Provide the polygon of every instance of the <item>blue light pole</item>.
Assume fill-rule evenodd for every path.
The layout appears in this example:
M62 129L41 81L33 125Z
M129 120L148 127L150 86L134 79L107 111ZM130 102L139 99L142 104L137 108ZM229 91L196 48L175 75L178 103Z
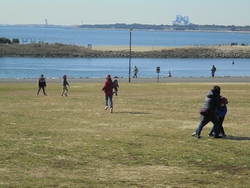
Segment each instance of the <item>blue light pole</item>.
M132 29L130 29L130 48L129 61L129 84L131 80L131 43L132 33Z

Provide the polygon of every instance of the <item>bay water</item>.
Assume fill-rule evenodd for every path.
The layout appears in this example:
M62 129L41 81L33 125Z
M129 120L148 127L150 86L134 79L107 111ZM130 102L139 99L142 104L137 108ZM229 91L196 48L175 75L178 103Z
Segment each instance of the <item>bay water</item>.
M125 77L125 78L129 76L129 60L122 58L45 58L0 58L0 78L37 78L40 74L44 74L46 78L61 78L65 73L70 78L104 78L107 74L111 74L111 76ZM215 65L217 69L215 76L227 77L240 76L250 76L250 59L172 59L146 59L142 58L138 59L131 59L131 76L133 76L133 69L135 65L139 68L138 77L148 78L153 77L157 77L156 68L158 65L160 68L159 76L164 77L168 76L168 71L170 70L173 77L207 77L211 76L211 71L212 65Z
M65 73L71 78L103 78L107 73L113 76L124 77L129 77L129 59L121 58L29 58L20 58L2 57L0 60L0 79L17 78L37 78L40 74L44 74L48 78L61 78ZM12 38L18 38L21 43L29 43L33 42L73 44L82 46L86 46L89 44L99 46L128 46L129 49L130 34L128 30L97 30L70 28L52 28L30 27L4 26L0 26L0 37ZM157 65L161 67L160 76L167 76L169 69L174 77L207 77L211 76L211 68L214 64L217 69L215 76L250 76L250 59L164 59L132 58L131 63L131 76L134 66L138 66L139 70L138 77L157 77L156 69ZM132 46L170 46L175 47L201 45L228 45L232 42L239 43L250 44L250 34L237 32L205 32L161 31L139 30L133 30L132 35Z

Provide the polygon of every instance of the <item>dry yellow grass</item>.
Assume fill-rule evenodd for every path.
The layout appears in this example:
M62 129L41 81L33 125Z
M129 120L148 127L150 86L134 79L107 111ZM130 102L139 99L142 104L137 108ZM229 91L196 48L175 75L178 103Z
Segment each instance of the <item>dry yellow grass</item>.
M0 88L0 117L1 121L0 130L0 187L7 187L210 187L249 187L250 153L249 123L247 119L250 113L250 104L249 100L250 84L244 83L121 83L118 97L114 96L114 114L104 110L104 96L101 90L102 83L72 83L70 88L68 97L60 97L61 83L48 83L46 97L41 94L36 96L36 83L2 84ZM217 140L206 136L212 125L207 125L202 132L202 138L198 140L190 136L199 124L199 111L206 93L215 84L221 86L223 95L229 99L228 110L224 125L228 138Z

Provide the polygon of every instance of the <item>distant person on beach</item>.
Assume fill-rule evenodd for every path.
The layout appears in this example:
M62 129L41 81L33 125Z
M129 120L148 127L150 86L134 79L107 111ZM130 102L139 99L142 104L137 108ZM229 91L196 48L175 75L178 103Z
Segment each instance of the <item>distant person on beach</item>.
M138 69L135 65L134 70L134 72L133 70L134 74L133 78L137 78L138 70Z
M67 98L68 88L67 86L69 86L69 84L67 80L67 76L65 75L64 74L62 81L62 91L61 96L62 98L64 94Z
M221 111L223 111L223 107L221 106L220 97L221 88L218 86L214 86L212 90L208 91L208 92L206 96L201 109L200 110L200 123L198 127L194 133L193 132L192 136L196 136L196 138L200 138L201 130L202 132L203 127L211 121L214 125L214 130L213 128L214 134L214 138L221 138L221 136L219 136L219 128L218 130L219 125L219 121L216 110L217 109Z
M216 70L216 68L213 64L211 71L212 78L213 77L214 77Z
M220 100L221 104L221 105L223 109L223 111L222 111L218 109L216 110L218 111L216 111L219 118L218 128L218 132L220 133L223 138L226 138L226 136L223 126L223 122L225 118L227 111L227 106L228 102L227 98L223 97L222 96ZM214 136L214 127L212 127L211 131L210 131L208 136Z
M119 86L117 78L119 77L115 76L114 79L113 84L114 82L114 93L117 97L117 94Z
M107 110L108 108L108 99L110 102L110 113L113 113L113 99L112 101L113 93L113 89L114 87L113 82L111 78L111 75L107 74L109 75L106 75L106 81L105 81L103 86L102 91L104 91L105 97L105 108L103 109Z
M168 77L172 77L170 70L169 70L167 78Z
M46 86L46 81L43 74L42 73L38 79L37 83L38 87L37 96L42 88L43 92L44 96L46 96L45 88Z

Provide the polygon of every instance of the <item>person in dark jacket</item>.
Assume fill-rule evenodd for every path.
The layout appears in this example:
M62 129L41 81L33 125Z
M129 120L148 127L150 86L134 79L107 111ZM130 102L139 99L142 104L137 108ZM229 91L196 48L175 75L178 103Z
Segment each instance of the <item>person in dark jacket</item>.
M37 96L42 88L44 95L45 96L46 96L45 89L46 85L46 81L43 74L42 73L37 82L38 87Z
M213 77L214 77L216 70L216 68L213 64L211 71L212 78Z
M220 102L220 96L221 88L218 86L214 86L213 89L208 92L205 98L204 102L200 111L201 116L200 119L201 120L199 125L195 132L191 135L193 136L197 136L195 137L200 138L200 135L202 130L205 125L211 121L214 125L214 138L221 138L219 135L218 125L219 121L216 111L216 109L223 111L223 109Z
M106 81L105 81L103 86L102 91L104 91L105 97L105 110L109 109L108 108L108 98L110 102L110 113L113 113L113 103L112 99L113 95L113 89L114 87L113 82L110 75L108 74L106 77Z
M137 66L134 67L134 72L133 70L134 74L133 78L137 78L138 70Z
M217 110L217 114L219 118L218 128L218 132L222 135L223 138L226 138L226 135L224 130L223 125L224 120L227 113L227 106L228 102L227 98L223 97L221 97L220 102L221 100L221 105L223 109L223 111L222 111L218 109ZM213 126L208 136L214 136L214 128Z
M114 82L114 93L117 97L117 94L119 86L117 78L119 77L115 76L114 79L113 84Z
M67 98L68 89L67 86L69 86L69 84L67 80L67 76L65 75L64 74L62 81L62 92L61 94L62 98L64 94Z

